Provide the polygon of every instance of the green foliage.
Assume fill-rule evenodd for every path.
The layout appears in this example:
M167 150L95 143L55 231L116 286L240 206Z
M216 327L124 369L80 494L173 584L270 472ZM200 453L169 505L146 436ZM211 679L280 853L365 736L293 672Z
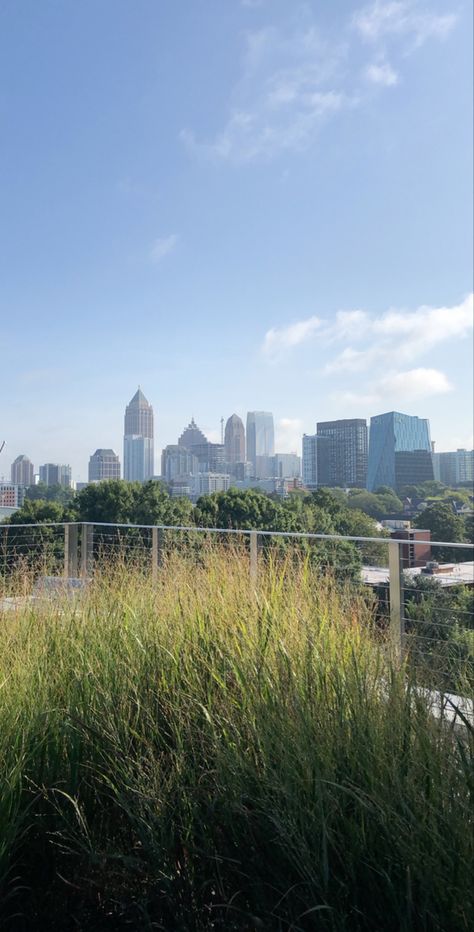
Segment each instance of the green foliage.
M276 502L263 492L257 489L242 490L231 487L227 492L220 492L198 498L194 512L195 521L198 526L205 527L232 528L283 531L294 531L301 530L297 512L283 503Z
M74 499L75 493L73 489L62 486L58 484L48 486L41 482L36 485L31 486L26 489L25 498L34 501L41 499L45 501L58 502L62 504L66 504L70 502Z
M376 520L380 520L391 514L403 512L403 503L392 490L382 487L383 491L374 493L363 490L354 489L349 492L347 504L349 508L353 508L363 512Z
M432 540L436 541L463 542L465 538L465 525L463 519L456 514L452 506L446 502L436 502L431 504L416 517L413 525L418 528L430 530ZM462 558L458 551L446 547L436 549L436 558L440 560L458 560Z
M5 519L4 524L33 524L51 522L62 522L73 519L69 517L70 511L60 503L55 501L33 500L26 498L22 507L12 514L9 518Z
M162 569L158 583L120 566L110 578L98 579L83 599L55 610L39 604L15 615L4 613L0 627L0 755L3 777L0 788L0 927L43 931L153 929L231 932L300 930L304 932L396 932L412 930L469 932L474 910L472 808L473 742L469 728L460 735L433 717L424 696L389 661L364 600L334 585L331 577L310 571L306 562L274 563L260 575L257 588L248 586L248 559L243 556L210 552L200 567L174 556Z

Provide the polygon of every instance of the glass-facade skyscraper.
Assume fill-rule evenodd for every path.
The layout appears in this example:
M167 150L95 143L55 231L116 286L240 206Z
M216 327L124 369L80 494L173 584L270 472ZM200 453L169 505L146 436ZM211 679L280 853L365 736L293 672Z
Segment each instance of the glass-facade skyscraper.
M247 412L246 436L247 446L247 460L251 463L253 472L253 477L259 477L270 457L274 457L274 427L273 414L269 412L257 411Z
M154 426L153 409L139 387L135 394L126 408L124 422L124 479L130 481L145 481L152 478L154 474Z
M416 484L433 479L432 453L429 424L429 420L394 412L371 417L370 428L367 489L373 491L384 485L397 490L408 484Z

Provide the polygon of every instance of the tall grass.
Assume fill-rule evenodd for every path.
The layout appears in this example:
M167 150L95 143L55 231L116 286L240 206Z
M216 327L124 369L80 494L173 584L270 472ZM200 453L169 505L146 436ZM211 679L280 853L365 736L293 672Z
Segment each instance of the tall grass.
M223 554L209 548L196 563L172 552L154 583L143 571L117 562L95 580L89 594L76 601L47 603L0 616L0 872L2 896L1 928L22 930L125 929L208 930L468 930L472 921L473 813L472 731L458 731L434 717L403 671L393 668L365 598L289 555L268 560L255 588L250 585L247 558L236 550Z

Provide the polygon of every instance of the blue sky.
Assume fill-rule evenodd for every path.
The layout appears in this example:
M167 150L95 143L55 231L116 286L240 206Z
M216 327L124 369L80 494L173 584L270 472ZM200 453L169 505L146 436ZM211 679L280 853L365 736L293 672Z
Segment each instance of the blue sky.
M0 477L18 453L27 453L37 466L46 461L72 463L74 479L86 478L89 454L99 446L121 449L124 408L139 383L155 409L156 452L175 439L192 415L212 439L218 439L220 417L257 408L274 411L279 450L299 449L302 431L313 432L318 419L367 416L393 409L428 417L439 450L472 444L472 10L471 0L380 0L376 2L273 0L80 0L3 0L0 9L0 342L0 440L8 441L0 460Z

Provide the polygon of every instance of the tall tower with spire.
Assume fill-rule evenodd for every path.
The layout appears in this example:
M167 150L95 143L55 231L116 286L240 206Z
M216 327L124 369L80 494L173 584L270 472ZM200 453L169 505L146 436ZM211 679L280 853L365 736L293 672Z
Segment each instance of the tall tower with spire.
M146 481L154 476L154 424L153 409L139 387L137 391L125 409L124 428L124 479L130 481Z

